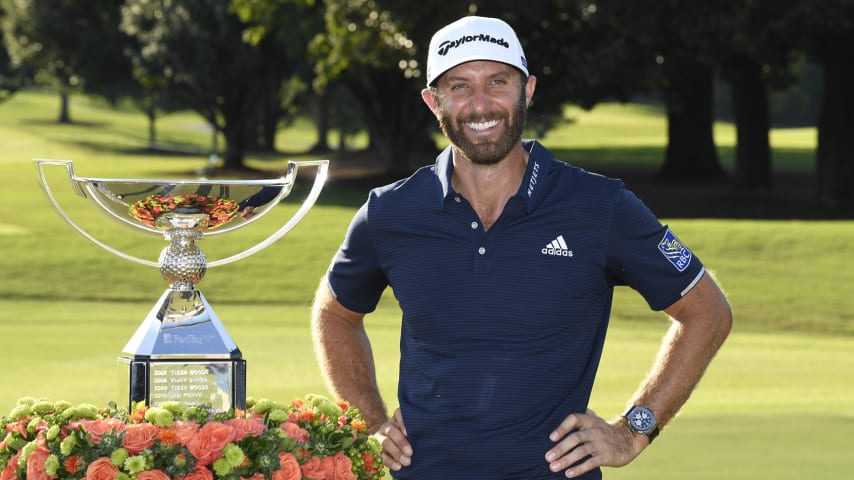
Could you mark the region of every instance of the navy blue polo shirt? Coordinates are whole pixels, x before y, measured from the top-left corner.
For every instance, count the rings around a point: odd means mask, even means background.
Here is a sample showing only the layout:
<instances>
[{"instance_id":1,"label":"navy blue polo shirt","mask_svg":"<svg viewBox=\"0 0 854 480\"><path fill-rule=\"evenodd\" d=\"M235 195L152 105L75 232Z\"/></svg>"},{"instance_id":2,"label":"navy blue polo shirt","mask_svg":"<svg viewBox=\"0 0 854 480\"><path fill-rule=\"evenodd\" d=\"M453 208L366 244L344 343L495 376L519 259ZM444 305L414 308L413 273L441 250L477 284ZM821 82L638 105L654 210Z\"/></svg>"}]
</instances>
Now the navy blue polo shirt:
<instances>
[{"instance_id":1,"label":"navy blue polo shirt","mask_svg":"<svg viewBox=\"0 0 854 480\"><path fill-rule=\"evenodd\" d=\"M338 301L347 308L365 314L374 310L386 286L391 286L403 312L398 400L414 451L412 465L392 474L396 477L417 480L471 479L565 479L563 472L551 473L543 455L553 446L547 435L569 414L586 410L605 339L614 286L627 284L641 293L653 310L665 309L688 291L704 273L702 263L618 180L602 177L557 160L537 142L524 142L530 154L523 182L492 227L485 232L471 204L451 187L451 148L440 154L435 165L418 169L410 178L373 190L353 220L328 273L329 284ZM598 469L582 478L601 478Z\"/></svg>"}]
</instances>

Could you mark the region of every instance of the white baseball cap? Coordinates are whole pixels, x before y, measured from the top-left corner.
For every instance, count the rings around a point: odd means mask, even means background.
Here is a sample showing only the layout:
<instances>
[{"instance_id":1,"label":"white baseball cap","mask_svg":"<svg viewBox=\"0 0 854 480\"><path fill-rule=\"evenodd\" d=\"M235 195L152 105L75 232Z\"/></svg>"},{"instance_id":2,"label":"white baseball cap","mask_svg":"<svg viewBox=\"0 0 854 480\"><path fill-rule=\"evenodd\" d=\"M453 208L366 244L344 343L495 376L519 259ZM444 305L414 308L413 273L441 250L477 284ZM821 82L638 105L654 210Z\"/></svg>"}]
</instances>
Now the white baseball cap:
<instances>
[{"instance_id":1,"label":"white baseball cap","mask_svg":"<svg viewBox=\"0 0 854 480\"><path fill-rule=\"evenodd\" d=\"M427 86L432 85L437 78L445 72L463 63L478 60L485 60L501 62L515 67L528 76L527 61L520 42L512 27L500 19L474 16L466 16L444 27L434 34L430 43L427 58Z\"/></svg>"}]
</instances>

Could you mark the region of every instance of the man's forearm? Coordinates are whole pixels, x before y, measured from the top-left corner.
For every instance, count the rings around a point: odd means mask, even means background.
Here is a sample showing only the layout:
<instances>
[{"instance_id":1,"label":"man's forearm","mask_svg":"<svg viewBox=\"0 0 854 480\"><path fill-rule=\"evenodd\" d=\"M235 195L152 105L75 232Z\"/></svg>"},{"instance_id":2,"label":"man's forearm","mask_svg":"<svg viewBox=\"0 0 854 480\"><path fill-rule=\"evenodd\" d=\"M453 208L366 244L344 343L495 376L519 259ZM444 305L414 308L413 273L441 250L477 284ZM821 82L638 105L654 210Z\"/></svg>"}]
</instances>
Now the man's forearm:
<instances>
[{"instance_id":1,"label":"man's forearm","mask_svg":"<svg viewBox=\"0 0 854 480\"><path fill-rule=\"evenodd\" d=\"M647 406L654 412L659 425L664 425L676 415L700 380L707 367L729 333L732 321L730 308L723 294L712 279L707 275L695 288L699 290L688 301L688 305L668 312L674 320L651 371L633 398L631 404Z\"/></svg>"},{"instance_id":2,"label":"man's forearm","mask_svg":"<svg viewBox=\"0 0 854 480\"><path fill-rule=\"evenodd\" d=\"M346 401L359 408L372 432L389 418L377 385L375 369L370 342L361 322L361 316L345 309L333 299L324 283L318 293L312 315L312 329L314 345L321 371L332 394L338 398Z\"/></svg>"}]
</instances>

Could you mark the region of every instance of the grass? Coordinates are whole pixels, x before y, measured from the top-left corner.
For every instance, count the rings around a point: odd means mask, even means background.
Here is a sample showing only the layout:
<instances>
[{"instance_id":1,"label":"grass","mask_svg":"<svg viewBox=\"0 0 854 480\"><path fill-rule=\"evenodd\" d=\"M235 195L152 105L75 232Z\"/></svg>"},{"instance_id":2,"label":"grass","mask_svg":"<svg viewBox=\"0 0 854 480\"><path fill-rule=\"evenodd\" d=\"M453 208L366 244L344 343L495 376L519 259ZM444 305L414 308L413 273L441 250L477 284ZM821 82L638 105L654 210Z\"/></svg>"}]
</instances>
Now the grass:
<instances>
[{"instance_id":1,"label":"grass","mask_svg":"<svg viewBox=\"0 0 854 480\"><path fill-rule=\"evenodd\" d=\"M854 221L740 221L680 218L666 220L718 276L734 305L736 328L683 412L647 452L628 468L606 471L607 479L791 479L820 475L844 479L850 459L850 433L854 427L854 302L848 291L854 282ZM31 395L99 404L116 397L116 357L165 287L155 270L115 258L85 241L57 216L39 190L32 158L72 158L78 175L151 178L181 175L204 165L212 140L202 121L188 113L171 114L159 120L160 143L181 147L182 154L152 156L144 150L148 129L142 115L126 109L115 110L83 98L73 98L71 114L78 124L66 126L53 124L59 100L48 94L27 91L0 105L0 239L6 252L0 261L0 339L4 355L0 376L0 413L8 411L19 396ZM248 360L248 391L252 396L284 399L325 391L314 359L308 331L309 304L313 291L365 191L336 189L332 183L306 218L283 240L245 261L210 270L200 287ZM661 156L665 127L660 112L645 106L604 105L591 112L570 111L574 124L550 133L543 142L588 163L584 167L656 168ZM591 406L604 416L617 415L652 361L666 324L635 293L623 289L616 293L612 324ZM399 313L390 294L368 319L382 391L393 408L395 401ZM164 242L130 233L105 222L91 207L68 191L59 192L76 219L108 242L144 258L155 259ZM810 170L815 131L801 129L771 132L778 168ZM208 238L199 243L210 260L238 251L266 237L281 219L273 219L244 234ZM281 151L299 152L314 142L313 132L300 122L278 138ZM715 129L723 161L729 163L734 136L730 125L721 124ZM254 165L279 165L283 159L252 157ZM59 185L67 182L61 172L50 177ZM279 209L283 218L295 207L290 204Z\"/></svg>"}]
</instances>

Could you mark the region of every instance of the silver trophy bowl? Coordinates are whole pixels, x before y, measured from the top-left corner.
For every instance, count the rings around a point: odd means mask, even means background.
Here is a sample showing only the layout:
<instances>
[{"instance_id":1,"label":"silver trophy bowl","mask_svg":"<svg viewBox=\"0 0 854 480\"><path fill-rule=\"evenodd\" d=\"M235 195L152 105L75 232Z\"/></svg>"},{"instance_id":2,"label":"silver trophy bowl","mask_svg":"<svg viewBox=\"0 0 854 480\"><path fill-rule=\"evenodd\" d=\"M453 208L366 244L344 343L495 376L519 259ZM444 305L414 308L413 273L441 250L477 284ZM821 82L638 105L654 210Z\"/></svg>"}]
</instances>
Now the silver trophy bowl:
<instances>
[{"instance_id":1,"label":"silver trophy bowl","mask_svg":"<svg viewBox=\"0 0 854 480\"><path fill-rule=\"evenodd\" d=\"M55 209L84 238L116 256L144 265L158 268L168 287L125 346L118 360L120 379L119 402L127 401L128 410L140 403L152 406L174 401L195 405L207 405L219 411L245 407L246 389L246 365L241 352L203 295L196 287L210 267L225 265L250 256L275 243L296 226L314 205L327 178L329 160L290 161L285 175L278 178L258 180L170 180L94 178L76 176L71 161L37 159L38 172L44 192ZM72 219L55 196L45 171L51 168L64 168L75 194L88 200L111 219L139 233L161 237L169 243L163 248L158 261L144 259L127 253L100 240ZM315 167L316 171L310 190L297 210L283 225L264 240L241 252L210 262L195 242L211 235L219 235L243 228L263 217L292 192L300 167Z\"/></svg>"}]
</instances>

